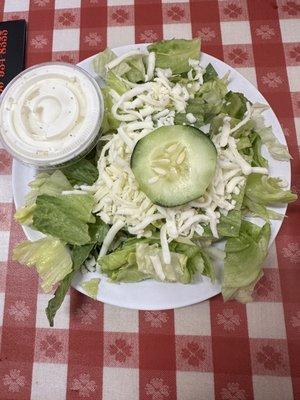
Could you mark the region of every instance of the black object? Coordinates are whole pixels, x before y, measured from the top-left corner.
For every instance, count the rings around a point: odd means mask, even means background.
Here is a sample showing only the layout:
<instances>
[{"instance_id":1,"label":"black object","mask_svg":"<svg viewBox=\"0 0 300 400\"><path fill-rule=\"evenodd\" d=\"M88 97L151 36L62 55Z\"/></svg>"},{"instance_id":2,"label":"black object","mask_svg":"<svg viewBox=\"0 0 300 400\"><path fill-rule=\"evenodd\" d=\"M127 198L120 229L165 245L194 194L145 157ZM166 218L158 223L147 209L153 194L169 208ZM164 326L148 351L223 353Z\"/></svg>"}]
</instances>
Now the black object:
<instances>
[{"instance_id":1,"label":"black object","mask_svg":"<svg viewBox=\"0 0 300 400\"><path fill-rule=\"evenodd\" d=\"M0 22L0 93L4 90L7 84L25 68L25 54L26 32L26 20L14 20L12 21Z\"/></svg>"}]
</instances>

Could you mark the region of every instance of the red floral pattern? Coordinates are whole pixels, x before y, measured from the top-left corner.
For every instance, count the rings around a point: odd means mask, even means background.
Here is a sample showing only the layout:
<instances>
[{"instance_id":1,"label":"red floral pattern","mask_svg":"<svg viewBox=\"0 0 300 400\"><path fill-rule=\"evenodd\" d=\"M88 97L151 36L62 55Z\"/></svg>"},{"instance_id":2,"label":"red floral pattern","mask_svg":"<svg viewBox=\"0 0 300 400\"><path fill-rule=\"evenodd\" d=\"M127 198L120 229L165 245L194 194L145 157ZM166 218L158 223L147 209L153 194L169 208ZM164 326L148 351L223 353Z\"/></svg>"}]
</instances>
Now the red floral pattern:
<instances>
[{"instance_id":1,"label":"red floral pattern","mask_svg":"<svg viewBox=\"0 0 300 400\"><path fill-rule=\"evenodd\" d=\"M73 23L75 22L76 18L74 14L70 12L64 12L60 14L58 18L59 23L64 26L69 26Z\"/></svg>"},{"instance_id":2,"label":"red floral pattern","mask_svg":"<svg viewBox=\"0 0 300 400\"><path fill-rule=\"evenodd\" d=\"M170 7L167 12L168 17L174 21L180 21L184 18L185 14L183 7L179 6L172 6L174 7Z\"/></svg>"},{"instance_id":3,"label":"red floral pattern","mask_svg":"<svg viewBox=\"0 0 300 400\"><path fill-rule=\"evenodd\" d=\"M236 64L243 65L248 58L248 57L247 53L242 49L237 47L238 48L234 48L229 54L229 59L235 63Z\"/></svg>"},{"instance_id":4,"label":"red floral pattern","mask_svg":"<svg viewBox=\"0 0 300 400\"><path fill-rule=\"evenodd\" d=\"M295 46L292 50L291 50L289 54L291 55L289 56L297 62L300 62L300 45Z\"/></svg>"},{"instance_id":5,"label":"red floral pattern","mask_svg":"<svg viewBox=\"0 0 300 400\"><path fill-rule=\"evenodd\" d=\"M242 13L242 8L236 4L234 3L230 3L225 7L224 8L224 14L230 17L230 18L234 19L241 15Z\"/></svg>"},{"instance_id":6,"label":"red floral pattern","mask_svg":"<svg viewBox=\"0 0 300 400\"><path fill-rule=\"evenodd\" d=\"M257 361L262 364L264 365L264 367L268 370L276 370L277 367L282 365L282 354L274 349L273 347L269 345L264 345L266 346L262 346L260 351L256 354Z\"/></svg>"},{"instance_id":7,"label":"red floral pattern","mask_svg":"<svg viewBox=\"0 0 300 400\"><path fill-rule=\"evenodd\" d=\"M119 8L120 9L116 9L112 14L112 19L115 21L119 24L121 24L125 22L129 19L129 14L125 9Z\"/></svg>"},{"instance_id":8,"label":"red floral pattern","mask_svg":"<svg viewBox=\"0 0 300 400\"><path fill-rule=\"evenodd\" d=\"M58 340L54 334L46 335L46 337L40 341L40 348L45 355L50 358L55 358L58 353L61 353L63 348L60 340Z\"/></svg>"},{"instance_id":9,"label":"red floral pattern","mask_svg":"<svg viewBox=\"0 0 300 400\"><path fill-rule=\"evenodd\" d=\"M119 338L114 341L114 343L109 346L109 350L110 354L114 356L116 361L123 363L126 361L127 357L130 357L132 354L132 345L128 343L125 339Z\"/></svg>"},{"instance_id":10,"label":"red floral pattern","mask_svg":"<svg viewBox=\"0 0 300 400\"><path fill-rule=\"evenodd\" d=\"M205 360L206 356L205 350L198 343L194 342L189 342L181 351L181 356L186 360L189 365L194 366L199 366L201 362Z\"/></svg>"},{"instance_id":11,"label":"red floral pattern","mask_svg":"<svg viewBox=\"0 0 300 400\"><path fill-rule=\"evenodd\" d=\"M282 10L290 16L296 16L300 14L300 5L298 1L288 1L282 6Z\"/></svg>"},{"instance_id":12,"label":"red floral pattern","mask_svg":"<svg viewBox=\"0 0 300 400\"><path fill-rule=\"evenodd\" d=\"M241 389L239 383L229 382L225 388L222 388L221 393L221 399L224 400L246 400L247 398L246 391L243 389Z\"/></svg>"},{"instance_id":13,"label":"red floral pattern","mask_svg":"<svg viewBox=\"0 0 300 400\"><path fill-rule=\"evenodd\" d=\"M269 296L270 292L273 292L274 288L274 284L265 274L259 281L256 285L254 294L260 297L261 298L266 298Z\"/></svg>"}]
</instances>

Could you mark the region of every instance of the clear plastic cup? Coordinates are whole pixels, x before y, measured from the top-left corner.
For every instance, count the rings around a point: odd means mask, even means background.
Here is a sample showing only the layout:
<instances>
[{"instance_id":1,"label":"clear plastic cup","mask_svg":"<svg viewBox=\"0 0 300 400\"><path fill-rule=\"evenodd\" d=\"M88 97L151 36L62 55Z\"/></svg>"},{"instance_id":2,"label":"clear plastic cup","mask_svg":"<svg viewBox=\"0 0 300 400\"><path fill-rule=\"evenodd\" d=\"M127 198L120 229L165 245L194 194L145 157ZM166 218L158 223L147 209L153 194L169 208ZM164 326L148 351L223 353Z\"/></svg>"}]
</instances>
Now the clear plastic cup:
<instances>
[{"instance_id":1,"label":"clear plastic cup","mask_svg":"<svg viewBox=\"0 0 300 400\"><path fill-rule=\"evenodd\" d=\"M94 147L101 135L100 129L103 117L104 107L103 98L99 86L94 78L81 68L71 64L59 62L48 62L28 68L17 76L7 85L0 98L0 138L6 150L15 158L26 164L34 166L40 169L49 169L68 164L84 156Z\"/></svg>"}]
</instances>

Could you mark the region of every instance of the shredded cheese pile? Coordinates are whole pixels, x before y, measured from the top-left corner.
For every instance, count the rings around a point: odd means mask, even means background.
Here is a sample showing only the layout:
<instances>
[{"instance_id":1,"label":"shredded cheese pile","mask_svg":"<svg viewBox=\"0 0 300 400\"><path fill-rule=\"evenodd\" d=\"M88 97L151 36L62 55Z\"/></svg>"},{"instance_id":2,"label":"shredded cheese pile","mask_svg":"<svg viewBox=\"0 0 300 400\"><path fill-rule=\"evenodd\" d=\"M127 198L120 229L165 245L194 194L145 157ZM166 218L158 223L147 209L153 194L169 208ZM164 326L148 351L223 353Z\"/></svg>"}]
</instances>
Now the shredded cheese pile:
<instances>
[{"instance_id":1,"label":"shredded cheese pile","mask_svg":"<svg viewBox=\"0 0 300 400\"><path fill-rule=\"evenodd\" d=\"M155 54L150 52L146 78L153 81L137 85L121 96L111 90L114 103L112 109L113 116L121 122L116 134L102 137L105 142L98 161L99 178L92 187L82 187L82 189L93 192L95 200L94 212L106 223L112 225L104 241L100 254L105 255L117 232L124 228L131 234L141 237L148 237L152 235L151 224L159 224L161 244L164 261L170 264L170 254L168 243L180 236L192 238L195 232L200 236L204 233L203 224L209 224L213 236L218 238L217 227L221 214L226 214L235 207L235 201L231 199L233 193L238 194L241 186L245 183L246 176L253 172L266 174L267 170L263 168L253 168L238 152L232 133L248 122L252 115L259 110L259 105L250 106L247 102L247 110L242 121L233 128L230 128L230 117L224 117L223 124L218 135L212 138L218 153L215 176L205 195L199 199L182 206L166 208L155 205L149 199L138 187L130 165L130 158L135 145L138 141L156 128L165 125L174 125L175 112L185 112L188 100L192 98L203 83L202 70L198 60L190 60L191 69L188 74L189 81L186 86L170 82L171 70L154 69L155 63ZM197 119L190 112L186 117L191 124ZM122 57L111 62L115 65L127 57Z\"/></svg>"}]
</instances>

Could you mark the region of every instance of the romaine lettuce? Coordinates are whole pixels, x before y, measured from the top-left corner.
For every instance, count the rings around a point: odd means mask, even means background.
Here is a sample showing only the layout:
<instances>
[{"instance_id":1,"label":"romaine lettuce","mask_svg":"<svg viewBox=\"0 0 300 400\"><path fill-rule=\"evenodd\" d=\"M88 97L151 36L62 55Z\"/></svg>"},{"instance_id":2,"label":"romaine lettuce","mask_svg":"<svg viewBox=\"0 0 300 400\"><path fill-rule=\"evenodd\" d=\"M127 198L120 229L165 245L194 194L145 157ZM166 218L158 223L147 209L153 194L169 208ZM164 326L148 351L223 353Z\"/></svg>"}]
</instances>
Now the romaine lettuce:
<instances>
[{"instance_id":1,"label":"romaine lettuce","mask_svg":"<svg viewBox=\"0 0 300 400\"><path fill-rule=\"evenodd\" d=\"M204 101L210 104L219 105L223 104L223 101L227 92L227 85L228 83L226 78L221 78L223 79L217 79L209 81L205 83L201 86L199 91L197 92L197 96L201 96Z\"/></svg>"},{"instance_id":2,"label":"romaine lettuce","mask_svg":"<svg viewBox=\"0 0 300 400\"><path fill-rule=\"evenodd\" d=\"M98 176L98 170L94 164L90 161L84 158L66 167L62 168L62 171L72 185L80 185L82 184L91 185L97 180ZM50 193L45 193L48 194Z\"/></svg>"},{"instance_id":3,"label":"romaine lettuce","mask_svg":"<svg viewBox=\"0 0 300 400\"><path fill-rule=\"evenodd\" d=\"M171 263L166 265L163 260L162 251L160 247L156 244L138 243L136 246L136 261L139 271L147 275L151 276L151 278L162 281L175 282L188 283L192 280L189 272L187 268L187 255L179 253L171 252ZM156 269L154 259L156 257L159 265Z\"/></svg>"},{"instance_id":4,"label":"romaine lettuce","mask_svg":"<svg viewBox=\"0 0 300 400\"><path fill-rule=\"evenodd\" d=\"M274 178L259 174L250 174L247 179L245 194L252 202L266 206L268 205L288 203L297 200L297 195L293 194L290 190L284 190L280 187L281 179L279 178Z\"/></svg>"},{"instance_id":5,"label":"romaine lettuce","mask_svg":"<svg viewBox=\"0 0 300 400\"><path fill-rule=\"evenodd\" d=\"M263 274L261 267L263 262L267 255L271 229L268 222L261 228L256 225L243 220L241 227L240 233L238 238L229 238L225 246L226 256L224 266L224 272L222 288L222 292L224 300L235 299L244 303L252 300L251 294L256 284Z\"/></svg>"},{"instance_id":6,"label":"romaine lettuce","mask_svg":"<svg viewBox=\"0 0 300 400\"><path fill-rule=\"evenodd\" d=\"M263 144L265 144L272 157L277 160L283 161L287 161L292 158L291 157L289 153L288 149L286 145L281 144L275 136L272 130L272 127L266 127L256 131L258 135L259 135L261 139Z\"/></svg>"},{"instance_id":7,"label":"romaine lettuce","mask_svg":"<svg viewBox=\"0 0 300 400\"><path fill-rule=\"evenodd\" d=\"M246 106L247 100L245 96L241 93L229 91L225 96L225 102L223 106L223 112L234 118L238 119L242 119L246 111Z\"/></svg>"},{"instance_id":8,"label":"romaine lettuce","mask_svg":"<svg viewBox=\"0 0 300 400\"><path fill-rule=\"evenodd\" d=\"M189 59L194 59L199 60L200 54L200 43L199 39L188 40L182 39L172 39L154 43L148 46L148 52L154 52L156 56L156 67L165 69L170 68L174 74L179 74L187 72L190 70Z\"/></svg>"},{"instance_id":9,"label":"romaine lettuce","mask_svg":"<svg viewBox=\"0 0 300 400\"><path fill-rule=\"evenodd\" d=\"M26 241L19 244L13 251L13 259L28 266L35 266L36 269L42 281L41 286L44 291L47 292L51 291L54 285L64 279L72 270L72 261L70 253L66 246L58 239L50 237L47 237L33 242L31 241Z\"/></svg>"},{"instance_id":10,"label":"romaine lettuce","mask_svg":"<svg viewBox=\"0 0 300 400\"><path fill-rule=\"evenodd\" d=\"M64 278L59 284L55 292L53 298L49 299L48 305L45 311L50 325L52 328L54 324L54 319L56 314L58 310L61 306L69 289L71 285L72 280L75 274L79 269L88 257L94 245L95 244L89 244L82 246L74 246L71 252L71 255L73 264L72 271L67 275Z\"/></svg>"},{"instance_id":11,"label":"romaine lettuce","mask_svg":"<svg viewBox=\"0 0 300 400\"><path fill-rule=\"evenodd\" d=\"M70 195L62 195L55 197L54 196L42 195L38 196L36 200L36 207L33 212L33 228L42 232L61 239L62 240L67 243L77 245L84 245L91 241L88 223L92 223L96 220L92 215L92 210L94 202L92 195L86 194L72 194Z\"/></svg>"},{"instance_id":12,"label":"romaine lettuce","mask_svg":"<svg viewBox=\"0 0 300 400\"><path fill-rule=\"evenodd\" d=\"M82 289L83 288L87 295L94 299L98 298L97 297L99 284L100 282L100 278L92 278L91 280L85 281L81 284Z\"/></svg>"},{"instance_id":13,"label":"romaine lettuce","mask_svg":"<svg viewBox=\"0 0 300 400\"><path fill-rule=\"evenodd\" d=\"M218 75L216 71L212 65L211 63L210 63L206 66L205 71L203 74L203 82L207 82L214 79L218 78Z\"/></svg>"},{"instance_id":14,"label":"romaine lettuce","mask_svg":"<svg viewBox=\"0 0 300 400\"><path fill-rule=\"evenodd\" d=\"M106 78L107 71L106 69L106 65L111 61L117 57L115 53L107 47L105 50L96 55L97 56L93 58L93 67L95 72L104 79Z\"/></svg>"},{"instance_id":15,"label":"romaine lettuce","mask_svg":"<svg viewBox=\"0 0 300 400\"><path fill-rule=\"evenodd\" d=\"M37 175L33 181L29 183L30 191L26 196L25 201L25 205L17 210L14 217L20 224L30 225L32 221L33 212L36 206L35 202L38 195L45 194L52 196L56 196L61 194L65 190L71 190L72 186L64 174L61 171L57 170L51 174L47 173L41 173Z\"/></svg>"}]
</instances>

